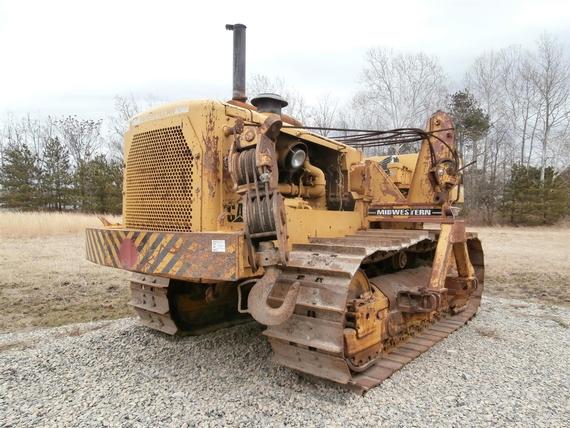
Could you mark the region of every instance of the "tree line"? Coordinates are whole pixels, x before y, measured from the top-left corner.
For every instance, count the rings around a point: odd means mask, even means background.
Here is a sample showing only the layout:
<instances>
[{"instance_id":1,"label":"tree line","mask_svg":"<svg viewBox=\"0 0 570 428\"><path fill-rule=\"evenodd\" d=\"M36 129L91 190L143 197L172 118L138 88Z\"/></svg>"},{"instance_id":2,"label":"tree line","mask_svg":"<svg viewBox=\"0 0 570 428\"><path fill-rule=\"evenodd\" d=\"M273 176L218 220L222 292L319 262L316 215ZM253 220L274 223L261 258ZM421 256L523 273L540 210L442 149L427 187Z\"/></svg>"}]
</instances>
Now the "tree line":
<instances>
[{"instance_id":1,"label":"tree line","mask_svg":"<svg viewBox=\"0 0 570 428\"><path fill-rule=\"evenodd\" d=\"M5 123L1 148L0 179L0 207L24 210L76 211L102 213L120 213L122 202L122 163L120 159L111 155L101 134L102 121L83 119L73 116L41 120L27 116L21 120Z\"/></svg>"},{"instance_id":2,"label":"tree line","mask_svg":"<svg viewBox=\"0 0 570 428\"><path fill-rule=\"evenodd\" d=\"M406 127L422 127L430 115L438 109L447 110L454 118L459 151L463 159L465 195L464 213L473 220L488 223L500 222L516 224L551 224L569 214L570 146L570 60L568 48L552 35L543 33L532 48L512 46L482 54L470 65L462 82L452 83L437 58L421 52L399 52L380 47L372 48L366 53L357 91L348 99L340 100L329 93L309 102L282 79L253 74L248 81L248 93L278 92L290 102L285 112L308 125L329 128L390 129ZM141 100L130 97L115 97L114 114L104 120L91 120L74 117L35 119L29 116L17 120L5 121L0 138L0 204L4 207L24 209L77 210L92 212L121 212L122 135L126 130L129 118L158 100L151 98ZM396 154L416 149L405 145L368 149L366 154ZM323 134L334 137L334 133L323 130Z\"/></svg>"}]
</instances>

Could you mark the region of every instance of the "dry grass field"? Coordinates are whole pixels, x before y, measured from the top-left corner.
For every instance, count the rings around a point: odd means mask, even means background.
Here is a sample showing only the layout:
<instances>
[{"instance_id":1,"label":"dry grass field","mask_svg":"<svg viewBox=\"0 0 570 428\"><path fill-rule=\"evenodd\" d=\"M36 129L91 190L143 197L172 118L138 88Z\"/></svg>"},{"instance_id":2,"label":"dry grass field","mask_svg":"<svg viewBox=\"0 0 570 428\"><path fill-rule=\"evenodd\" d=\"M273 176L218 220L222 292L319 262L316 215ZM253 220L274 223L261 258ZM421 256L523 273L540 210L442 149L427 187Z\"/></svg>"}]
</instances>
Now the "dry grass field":
<instances>
[{"instance_id":1,"label":"dry grass field","mask_svg":"<svg viewBox=\"0 0 570 428\"><path fill-rule=\"evenodd\" d=\"M0 213L0 322L0 331L11 331L40 326L55 326L69 323L116 318L131 315L128 305L128 273L95 265L84 259L85 250L82 230L87 226L99 225L99 220L94 216L85 216L49 214L14 214ZM570 305L570 250L566 247L570 241L570 228L472 228L478 231L483 241L486 261L486 291L488 295L497 295L565 305Z\"/></svg>"},{"instance_id":2,"label":"dry grass field","mask_svg":"<svg viewBox=\"0 0 570 428\"><path fill-rule=\"evenodd\" d=\"M85 260L83 229L101 224L96 216L73 214L41 213L14 213L0 212L0 308L0 331L16 330L39 326L55 326L69 323L122 317L131 314L128 304L128 290L126 286L127 273L95 265ZM118 218L105 217L112 222Z\"/></svg>"},{"instance_id":3,"label":"dry grass field","mask_svg":"<svg viewBox=\"0 0 570 428\"><path fill-rule=\"evenodd\" d=\"M72 213L44 212L0 212L0 238L42 238L48 236L56 236L74 234L79 234L87 227L94 227L102 225L100 221L95 215ZM109 216L103 216L112 223L119 221L121 217Z\"/></svg>"}]
</instances>

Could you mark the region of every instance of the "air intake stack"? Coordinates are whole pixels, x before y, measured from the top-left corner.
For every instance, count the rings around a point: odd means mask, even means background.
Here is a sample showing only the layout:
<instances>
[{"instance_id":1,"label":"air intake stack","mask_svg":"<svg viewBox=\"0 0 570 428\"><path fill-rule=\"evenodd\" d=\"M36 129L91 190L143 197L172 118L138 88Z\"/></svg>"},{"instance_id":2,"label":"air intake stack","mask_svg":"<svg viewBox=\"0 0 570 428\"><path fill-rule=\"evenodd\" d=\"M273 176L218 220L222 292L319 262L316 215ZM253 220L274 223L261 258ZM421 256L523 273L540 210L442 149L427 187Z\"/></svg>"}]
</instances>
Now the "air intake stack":
<instances>
[{"instance_id":1,"label":"air intake stack","mask_svg":"<svg viewBox=\"0 0 570 428\"><path fill-rule=\"evenodd\" d=\"M263 93L258 95L251 100L251 103L256 107L258 112L265 113L272 113L282 115L282 109L288 105L288 102L279 95L274 93Z\"/></svg>"},{"instance_id":2,"label":"air intake stack","mask_svg":"<svg viewBox=\"0 0 570 428\"><path fill-rule=\"evenodd\" d=\"M227 30L233 31L233 92L232 99L237 101L244 102L247 100L246 91L246 63L245 65L246 57L246 26L238 23L233 25L229 24L225 25Z\"/></svg>"}]
</instances>

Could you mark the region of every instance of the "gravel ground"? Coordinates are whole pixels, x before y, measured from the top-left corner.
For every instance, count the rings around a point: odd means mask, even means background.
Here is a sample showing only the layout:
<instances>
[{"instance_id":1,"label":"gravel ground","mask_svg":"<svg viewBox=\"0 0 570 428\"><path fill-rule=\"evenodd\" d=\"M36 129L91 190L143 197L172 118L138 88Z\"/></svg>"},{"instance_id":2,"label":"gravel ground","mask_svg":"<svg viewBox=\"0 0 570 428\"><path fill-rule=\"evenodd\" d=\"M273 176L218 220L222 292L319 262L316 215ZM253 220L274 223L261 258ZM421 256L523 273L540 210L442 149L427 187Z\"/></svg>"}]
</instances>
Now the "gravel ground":
<instances>
[{"instance_id":1,"label":"gravel ground","mask_svg":"<svg viewBox=\"0 0 570 428\"><path fill-rule=\"evenodd\" d=\"M260 334L262 327L252 323L198 337L170 338L142 327L130 318L0 335L0 425L7 426L212 426L229 425L252 426L369 426L382 424L390 426L463 425L489 426L504 425L570 426L570 309L494 297L484 299L482 309L473 322L411 363L364 397L324 383L313 383L285 369L274 366L269 360L270 348Z\"/></svg>"}]
</instances>

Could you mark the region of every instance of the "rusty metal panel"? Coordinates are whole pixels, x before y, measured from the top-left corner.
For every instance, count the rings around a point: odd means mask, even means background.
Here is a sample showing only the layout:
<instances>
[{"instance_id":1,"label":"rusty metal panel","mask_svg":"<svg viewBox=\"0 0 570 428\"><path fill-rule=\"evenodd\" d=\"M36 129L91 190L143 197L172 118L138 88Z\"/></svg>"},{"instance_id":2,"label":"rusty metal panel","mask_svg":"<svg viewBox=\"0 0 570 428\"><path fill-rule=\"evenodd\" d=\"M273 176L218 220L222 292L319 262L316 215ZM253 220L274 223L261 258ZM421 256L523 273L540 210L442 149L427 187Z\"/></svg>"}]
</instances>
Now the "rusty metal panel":
<instances>
[{"instance_id":1,"label":"rusty metal panel","mask_svg":"<svg viewBox=\"0 0 570 428\"><path fill-rule=\"evenodd\" d=\"M130 305L142 309L151 311L163 315L169 312L169 304L167 296L167 288L150 286L133 281L131 284L131 298Z\"/></svg>"},{"instance_id":2,"label":"rusty metal panel","mask_svg":"<svg viewBox=\"0 0 570 428\"><path fill-rule=\"evenodd\" d=\"M346 303L346 293L342 292L342 285L345 280L342 278L327 277L325 282L317 282L319 275L310 276L306 276L302 279L297 279L298 275L286 273L281 276L272 293L272 297L278 300L283 300L291 284L296 281L300 282L301 287L298 294L296 304L302 306L312 309L315 308L344 314L343 308Z\"/></svg>"},{"instance_id":3,"label":"rusty metal panel","mask_svg":"<svg viewBox=\"0 0 570 428\"><path fill-rule=\"evenodd\" d=\"M269 337L277 339L281 339L317 349L334 354L341 355L343 351L343 326L341 322L336 322L293 314L289 319L280 325L270 326L263 334Z\"/></svg>"},{"instance_id":4,"label":"rusty metal panel","mask_svg":"<svg viewBox=\"0 0 570 428\"><path fill-rule=\"evenodd\" d=\"M381 367L395 371L399 370L405 364L394 361L386 359L381 359L375 364L380 367Z\"/></svg>"},{"instance_id":5,"label":"rusty metal panel","mask_svg":"<svg viewBox=\"0 0 570 428\"><path fill-rule=\"evenodd\" d=\"M413 358L395 353L390 353L385 356L385 360L388 360L404 365L410 362Z\"/></svg>"},{"instance_id":6,"label":"rusty metal panel","mask_svg":"<svg viewBox=\"0 0 570 428\"><path fill-rule=\"evenodd\" d=\"M438 242L432 264L432 271L429 283L429 287L433 289L440 289L444 287L446 278L448 271L452 247L451 244L451 239L453 231L453 225L446 224L442 224Z\"/></svg>"},{"instance_id":7,"label":"rusty metal panel","mask_svg":"<svg viewBox=\"0 0 570 428\"><path fill-rule=\"evenodd\" d=\"M86 237L87 259L98 264L143 273L181 279L196 279L234 281L240 279L242 234L238 232L233 233L199 232L194 233L141 231L125 229L86 229Z\"/></svg>"},{"instance_id":8,"label":"rusty metal panel","mask_svg":"<svg viewBox=\"0 0 570 428\"><path fill-rule=\"evenodd\" d=\"M375 161L369 160L365 160L364 165L359 165L352 168L350 175L351 190L372 199L372 204L376 203L401 204L405 203L406 199L394 182Z\"/></svg>"},{"instance_id":9,"label":"rusty metal panel","mask_svg":"<svg viewBox=\"0 0 570 428\"><path fill-rule=\"evenodd\" d=\"M351 374L345 361L341 358L289 345L278 340L270 340L274 352L273 361L277 363L305 373L329 379L342 384L347 384L351 378Z\"/></svg>"},{"instance_id":10,"label":"rusty metal panel","mask_svg":"<svg viewBox=\"0 0 570 428\"><path fill-rule=\"evenodd\" d=\"M134 308L138 315L142 324L150 328L161 331L172 336L178 332L178 328L172 319L167 315L160 314L149 311L138 307L134 307Z\"/></svg>"}]
</instances>

